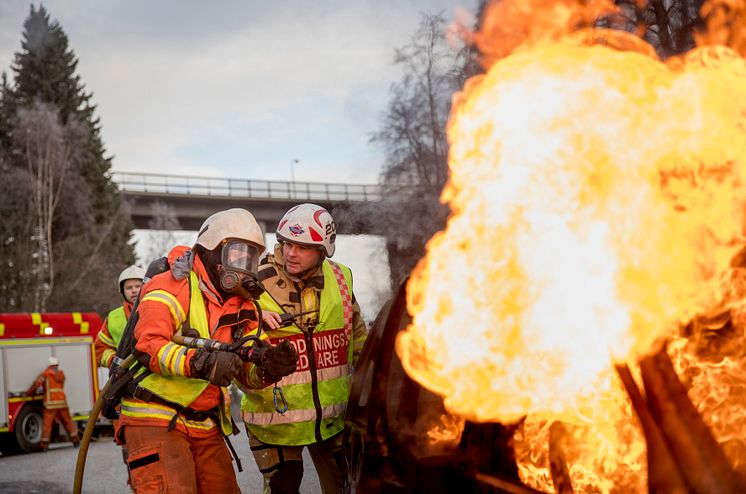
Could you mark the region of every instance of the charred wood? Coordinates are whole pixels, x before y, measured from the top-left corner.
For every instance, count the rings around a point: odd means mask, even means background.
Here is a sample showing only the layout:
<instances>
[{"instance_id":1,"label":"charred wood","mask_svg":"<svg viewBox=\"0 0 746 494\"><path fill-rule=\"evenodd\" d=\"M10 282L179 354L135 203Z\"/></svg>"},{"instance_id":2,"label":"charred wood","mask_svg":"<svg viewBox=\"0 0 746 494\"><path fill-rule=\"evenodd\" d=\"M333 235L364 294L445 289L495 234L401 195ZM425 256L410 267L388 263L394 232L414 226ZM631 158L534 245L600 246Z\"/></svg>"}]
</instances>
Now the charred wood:
<instances>
[{"instance_id":1,"label":"charred wood","mask_svg":"<svg viewBox=\"0 0 746 494\"><path fill-rule=\"evenodd\" d=\"M648 477L648 491L652 494L679 494L688 493L689 490L665 440L661 430L648 409L647 404L638 387L627 365L617 365L616 369L624 387L630 398L643 430L646 439L647 449Z\"/></svg>"},{"instance_id":2,"label":"charred wood","mask_svg":"<svg viewBox=\"0 0 746 494\"><path fill-rule=\"evenodd\" d=\"M735 493L744 492L742 481L738 478L711 432L689 399L686 390L677 377L667 353L664 348L657 353L642 360L640 366L647 398L647 405L655 421L659 425L666 443L687 485L692 493Z\"/></svg>"},{"instance_id":3,"label":"charred wood","mask_svg":"<svg viewBox=\"0 0 746 494\"><path fill-rule=\"evenodd\" d=\"M556 494L571 494L574 492L566 458L564 453L567 431L562 422L555 422L550 426L549 433L549 459L550 471Z\"/></svg>"}]
</instances>

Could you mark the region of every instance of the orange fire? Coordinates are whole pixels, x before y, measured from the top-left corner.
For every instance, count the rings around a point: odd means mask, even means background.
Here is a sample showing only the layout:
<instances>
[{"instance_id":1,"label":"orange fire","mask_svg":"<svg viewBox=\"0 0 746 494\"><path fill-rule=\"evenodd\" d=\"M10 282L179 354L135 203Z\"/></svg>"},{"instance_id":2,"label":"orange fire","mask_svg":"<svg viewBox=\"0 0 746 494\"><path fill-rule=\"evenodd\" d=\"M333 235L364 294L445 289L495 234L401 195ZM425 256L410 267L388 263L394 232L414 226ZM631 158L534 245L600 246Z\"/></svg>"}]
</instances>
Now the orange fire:
<instances>
[{"instance_id":1,"label":"orange fire","mask_svg":"<svg viewBox=\"0 0 746 494\"><path fill-rule=\"evenodd\" d=\"M441 197L453 210L446 229L433 237L408 286L408 307L414 322L397 338L397 351L407 372L421 384L444 397L447 410L468 420L510 423L527 418L515 444L522 479L531 486L553 493L547 460L550 426L557 421L565 424L564 448L576 492L641 492L645 490L645 444L627 399L614 374L612 362L634 361L650 349L655 339L673 334L681 324L723 302L730 259L744 244L746 147L746 64L737 51L718 45L702 46L681 57L662 62L651 47L632 35L616 31L583 29L568 34L568 30L612 8L607 1L553 1L513 1L496 2L475 39L491 45L486 56L494 61L486 74L471 79L456 98L448 128L450 180ZM538 30L518 24L522 18L545 28ZM541 14L560 21L551 30ZM740 427L736 441L743 444L746 427ZM506 45L487 38L496 31ZM746 421L733 411L730 420ZM744 34L730 36L743 44Z\"/></svg>"}]
</instances>

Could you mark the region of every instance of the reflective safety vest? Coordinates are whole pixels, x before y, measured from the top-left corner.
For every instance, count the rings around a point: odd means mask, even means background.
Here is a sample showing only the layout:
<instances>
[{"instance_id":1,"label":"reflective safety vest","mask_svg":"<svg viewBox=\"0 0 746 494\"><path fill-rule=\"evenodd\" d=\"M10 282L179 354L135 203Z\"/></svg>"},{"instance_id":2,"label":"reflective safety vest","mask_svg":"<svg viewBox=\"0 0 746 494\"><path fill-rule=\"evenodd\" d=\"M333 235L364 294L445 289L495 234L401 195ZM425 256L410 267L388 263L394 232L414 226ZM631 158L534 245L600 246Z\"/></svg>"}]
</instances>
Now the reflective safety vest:
<instances>
[{"instance_id":1,"label":"reflective safety vest","mask_svg":"<svg viewBox=\"0 0 746 494\"><path fill-rule=\"evenodd\" d=\"M186 408L211 384L208 380L189 378L177 375L163 375L154 373L143 379L138 385L150 391L163 400L174 404L181 408ZM190 270L190 299L188 311L184 311L176 297L164 290L152 290L141 301L152 300L166 304L177 320L185 320L184 314L188 313L190 327L197 331L201 338L210 338L209 325L204 302L197 275ZM145 405L123 398L121 406L121 413L128 416L173 419L173 414L169 409L157 403L149 403ZM187 347L170 342L162 348L158 356L161 369L168 368L169 362L183 373ZM223 405L218 412L222 434L231 435L233 428L230 411L230 400L227 388L221 387ZM176 332L181 335L181 327Z\"/></svg>"},{"instance_id":2,"label":"reflective safety vest","mask_svg":"<svg viewBox=\"0 0 746 494\"><path fill-rule=\"evenodd\" d=\"M325 260L322 266L325 288L321 291L318 323L311 332L305 333L295 324L267 332L273 344L286 339L294 346L298 356L297 370L276 384L281 387L288 405L287 411L283 415L276 411L272 386L246 390L241 402L242 417L251 433L264 443L280 445L305 445L322 441L342 431L344 427L344 415L350 391L351 362L353 357L352 328L352 272L345 266ZM259 300L262 309L281 313L285 312L268 293L264 292Z\"/></svg>"},{"instance_id":3,"label":"reflective safety vest","mask_svg":"<svg viewBox=\"0 0 746 494\"><path fill-rule=\"evenodd\" d=\"M127 323L127 319L124 308L125 307L121 306L109 312L107 319L107 327L116 347L118 346Z\"/></svg>"}]
</instances>

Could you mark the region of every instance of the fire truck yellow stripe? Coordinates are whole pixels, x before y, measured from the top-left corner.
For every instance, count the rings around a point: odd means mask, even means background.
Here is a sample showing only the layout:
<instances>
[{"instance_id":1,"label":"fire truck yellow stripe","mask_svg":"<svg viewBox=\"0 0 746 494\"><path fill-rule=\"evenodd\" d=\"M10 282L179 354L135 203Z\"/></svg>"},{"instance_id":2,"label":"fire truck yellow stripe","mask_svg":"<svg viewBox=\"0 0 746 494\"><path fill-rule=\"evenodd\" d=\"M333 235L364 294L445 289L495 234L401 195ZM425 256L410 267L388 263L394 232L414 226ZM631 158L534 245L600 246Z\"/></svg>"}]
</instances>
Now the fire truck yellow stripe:
<instances>
[{"instance_id":1,"label":"fire truck yellow stripe","mask_svg":"<svg viewBox=\"0 0 746 494\"><path fill-rule=\"evenodd\" d=\"M80 328L80 334L87 334L89 331L89 323L82 318L82 313L78 312L74 312L72 315L74 324L78 325Z\"/></svg>"},{"instance_id":2,"label":"fire truck yellow stripe","mask_svg":"<svg viewBox=\"0 0 746 494\"><path fill-rule=\"evenodd\" d=\"M32 323L34 325L40 326L39 327L39 335L43 335L45 334L44 329L50 325L48 323L43 321L41 313L31 313Z\"/></svg>"},{"instance_id":3,"label":"fire truck yellow stripe","mask_svg":"<svg viewBox=\"0 0 746 494\"><path fill-rule=\"evenodd\" d=\"M85 343L93 341L92 337L88 336L83 337L79 336L70 336L72 337L53 338L37 338L31 339L23 338L15 340L16 339L8 339L0 341L0 346L16 346L20 347L27 346L31 346L41 344L75 343Z\"/></svg>"}]
</instances>

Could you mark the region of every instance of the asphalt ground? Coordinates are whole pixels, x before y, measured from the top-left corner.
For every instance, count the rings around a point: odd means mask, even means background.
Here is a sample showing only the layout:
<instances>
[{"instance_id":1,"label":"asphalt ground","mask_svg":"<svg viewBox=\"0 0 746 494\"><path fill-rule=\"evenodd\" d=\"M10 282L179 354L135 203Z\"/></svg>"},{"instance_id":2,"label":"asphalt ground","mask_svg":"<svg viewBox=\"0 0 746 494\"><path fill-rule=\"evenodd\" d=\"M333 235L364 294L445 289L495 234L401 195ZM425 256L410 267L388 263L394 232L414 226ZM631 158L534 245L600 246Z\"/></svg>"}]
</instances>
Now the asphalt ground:
<instances>
[{"instance_id":1,"label":"asphalt ground","mask_svg":"<svg viewBox=\"0 0 746 494\"><path fill-rule=\"evenodd\" d=\"M51 444L48 452L43 452L9 456L0 456L0 494L6 494L67 494L72 492L78 451L69 443ZM114 443L112 437L100 437L91 442L88 452L83 483L83 494L126 494L131 493L126 484L126 471L119 446ZM243 472L236 472L239 485L243 493L262 493L262 477L255 464L248 446L248 440L241 423L242 433L230 439L242 463ZM313 464L308 454L304 451L304 477L299 491L303 494L320 494L321 491Z\"/></svg>"}]
</instances>

